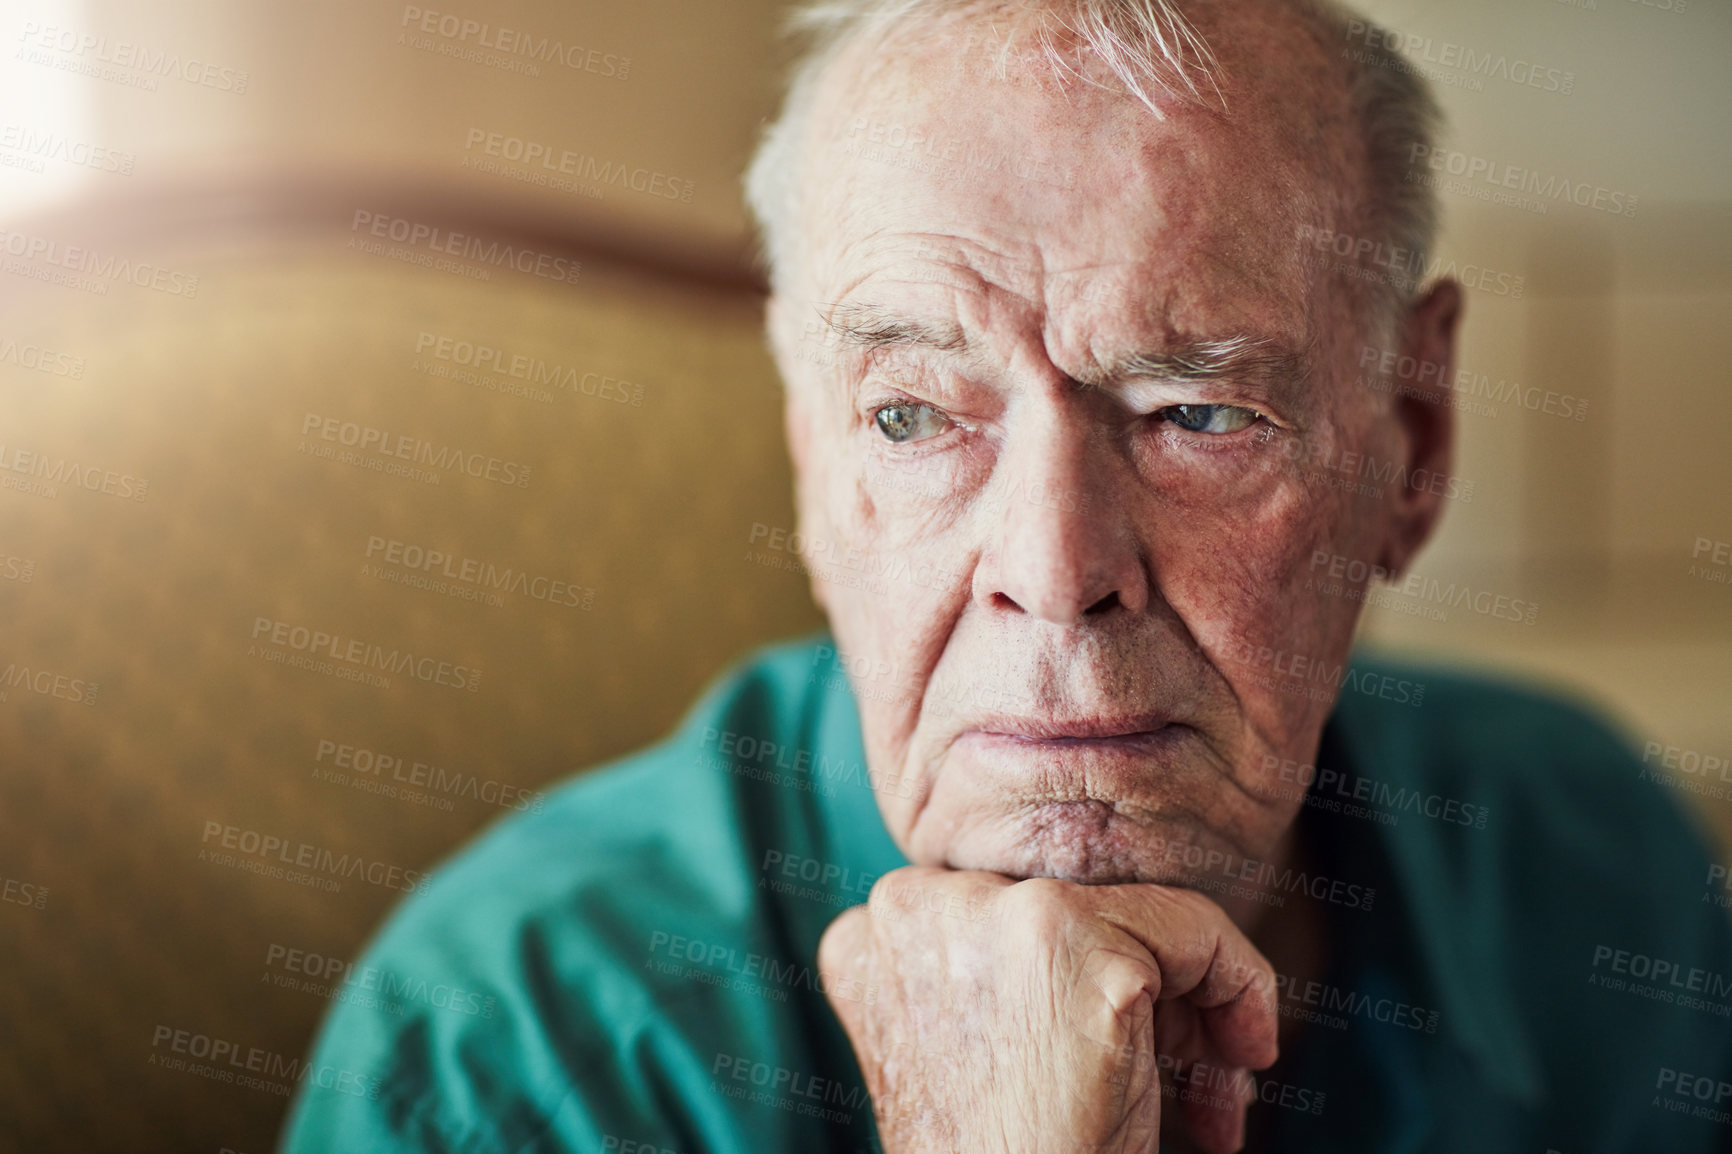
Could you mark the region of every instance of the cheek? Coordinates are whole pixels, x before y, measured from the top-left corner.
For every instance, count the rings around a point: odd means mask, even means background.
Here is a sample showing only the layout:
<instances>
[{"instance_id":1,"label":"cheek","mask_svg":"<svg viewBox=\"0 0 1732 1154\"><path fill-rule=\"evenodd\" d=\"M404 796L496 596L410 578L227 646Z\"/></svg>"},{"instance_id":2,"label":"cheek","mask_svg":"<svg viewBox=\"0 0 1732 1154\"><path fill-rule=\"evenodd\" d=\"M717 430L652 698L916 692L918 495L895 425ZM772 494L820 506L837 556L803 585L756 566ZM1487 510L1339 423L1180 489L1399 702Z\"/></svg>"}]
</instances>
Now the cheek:
<instances>
[{"instance_id":1,"label":"cheek","mask_svg":"<svg viewBox=\"0 0 1732 1154\"><path fill-rule=\"evenodd\" d=\"M861 717L869 769L887 827L897 836L912 823L922 789L915 737L925 709L934 706L932 677L972 589L972 514L978 503L967 496L973 489L968 462L959 454L900 461L867 451L858 438L835 437L812 461L814 467L802 505L803 527L812 543L804 562L823 601Z\"/></svg>"},{"instance_id":2,"label":"cheek","mask_svg":"<svg viewBox=\"0 0 1732 1154\"><path fill-rule=\"evenodd\" d=\"M1300 463L1271 448L1249 467L1167 468L1152 490L1146 538L1163 597L1186 626L1202 654L1232 686L1250 726L1271 743L1284 746L1301 740L1325 718L1352 640L1357 602L1321 596L1307 578L1315 554L1334 550L1364 515L1354 495L1307 479Z\"/></svg>"},{"instance_id":3,"label":"cheek","mask_svg":"<svg viewBox=\"0 0 1732 1154\"><path fill-rule=\"evenodd\" d=\"M830 433L821 456L815 458L811 500L803 502L802 514L811 520L813 538L822 538L825 548L808 560L815 579L824 583L835 629L849 629L861 652L903 657L899 664L909 665L908 654L922 649L933 632L944 629L971 585L974 527L988 468L978 455L966 450L911 456L885 452L872 431L850 425L846 413L830 414Z\"/></svg>"}]
</instances>

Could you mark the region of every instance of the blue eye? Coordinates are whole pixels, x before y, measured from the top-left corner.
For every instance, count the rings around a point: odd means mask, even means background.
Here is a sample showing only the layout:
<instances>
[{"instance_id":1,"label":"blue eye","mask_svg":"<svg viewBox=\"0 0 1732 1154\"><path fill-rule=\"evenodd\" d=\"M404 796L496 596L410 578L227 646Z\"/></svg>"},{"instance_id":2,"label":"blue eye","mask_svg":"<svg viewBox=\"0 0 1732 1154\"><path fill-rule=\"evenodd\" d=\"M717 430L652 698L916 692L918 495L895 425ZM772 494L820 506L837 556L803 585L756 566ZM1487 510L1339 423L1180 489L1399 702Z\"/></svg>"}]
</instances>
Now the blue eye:
<instances>
[{"instance_id":1,"label":"blue eye","mask_svg":"<svg viewBox=\"0 0 1732 1154\"><path fill-rule=\"evenodd\" d=\"M907 443L925 439L943 431L950 423L941 413L930 405L914 402L898 402L878 408L874 415L876 425L886 438L895 443Z\"/></svg>"},{"instance_id":2,"label":"blue eye","mask_svg":"<svg viewBox=\"0 0 1732 1154\"><path fill-rule=\"evenodd\" d=\"M1205 405L1183 405L1169 406L1157 411L1155 415L1188 432L1221 435L1238 431L1248 427L1261 417L1255 410L1239 406L1209 404Z\"/></svg>"}]
</instances>

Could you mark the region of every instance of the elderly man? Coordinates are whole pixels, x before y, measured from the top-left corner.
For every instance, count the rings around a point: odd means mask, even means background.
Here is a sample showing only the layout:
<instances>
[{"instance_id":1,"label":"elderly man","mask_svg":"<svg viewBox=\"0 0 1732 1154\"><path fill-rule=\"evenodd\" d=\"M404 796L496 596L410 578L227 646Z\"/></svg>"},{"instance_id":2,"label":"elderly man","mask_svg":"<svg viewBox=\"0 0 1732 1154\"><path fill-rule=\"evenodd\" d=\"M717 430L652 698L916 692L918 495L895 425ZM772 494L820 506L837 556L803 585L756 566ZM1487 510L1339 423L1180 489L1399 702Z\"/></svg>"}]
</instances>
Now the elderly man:
<instances>
[{"instance_id":1,"label":"elderly man","mask_svg":"<svg viewBox=\"0 0 1732 1154\"><path fill-rule=\"evenodd\" d=\"M405 906L351 975L312 1066L284 1142L289 1151L893 1151L1702 1151L1732 1146L1732 935L1703 889L1713 867L1693 835L1604 728L1574 708L1463 678L1349 661L1353 627L1369 581L1402 572L1455 495L1448 383L1462 293L1448 277L1421 286L1435 211L1405 165L1430 140L1436 113L1420 82L1363 22L1307 0L836 1L806 14L815 38L747 182L770 262L769 338L784 379L800 532L770 534L806 557L834 636L761 654L714 689L667 742L567 786L543 812L502 823Z\"/></svg>"}]
</instances>

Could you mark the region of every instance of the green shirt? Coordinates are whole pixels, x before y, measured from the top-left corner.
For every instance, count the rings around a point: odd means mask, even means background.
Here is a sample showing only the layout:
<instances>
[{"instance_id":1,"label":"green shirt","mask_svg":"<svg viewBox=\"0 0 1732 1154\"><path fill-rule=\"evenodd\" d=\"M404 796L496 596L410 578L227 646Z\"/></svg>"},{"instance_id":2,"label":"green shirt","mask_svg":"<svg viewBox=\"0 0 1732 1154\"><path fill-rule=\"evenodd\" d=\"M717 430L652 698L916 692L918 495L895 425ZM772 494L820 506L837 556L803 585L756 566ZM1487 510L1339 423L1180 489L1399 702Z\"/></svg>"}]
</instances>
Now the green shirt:
<instances>
[{"instance_id":1,"label":"green shirt","mask_svg":"<svg viewBox=\"0 0 1732 1154\"><path fill-rule=\"evenodd\" d=\"M837 912L865 900L874 878L907 863L884 829L866 771L855 703L825 638L766 650L719 682L666 741L560 787L541 813L512 815L438 870L426 889L404 901L355 968L322 1030L281 1147L295 1154L393 1151L802 1154L880 1149L861 1076L815 972L816 942ZM1309 872L1285 872L1272 881L1279 900L1315 902L1328 918L1332 959L1326 981L1282 981L1281 1011L1306 1023L1259 1085L1251 1116L1251 1149L1361 1152L1688 1152L1732 1149L1732 940L1704 845L1626 747L1579 708L1483 680L1360 662L1344 686L1313 768L1282 766L1294 789L1309 787L1298 825L1310 851ZM1263 863L1225 862L1221 885L1259 878Z\"/></svg>"}]
</instances>

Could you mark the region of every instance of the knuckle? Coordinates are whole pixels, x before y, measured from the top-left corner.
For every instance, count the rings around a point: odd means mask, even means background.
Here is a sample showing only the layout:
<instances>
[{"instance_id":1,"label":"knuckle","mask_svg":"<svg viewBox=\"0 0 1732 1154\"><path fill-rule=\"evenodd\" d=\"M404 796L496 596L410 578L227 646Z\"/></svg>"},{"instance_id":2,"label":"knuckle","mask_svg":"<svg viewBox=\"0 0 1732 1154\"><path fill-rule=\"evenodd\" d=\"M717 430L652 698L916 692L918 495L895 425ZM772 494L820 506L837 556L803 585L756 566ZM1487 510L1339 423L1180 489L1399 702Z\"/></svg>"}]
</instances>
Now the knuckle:
<instances>
[{"instance_id":1,"label":"knuckle","mask_svg":"<svg viewBox=\"0 0 1732 1154\"><path fill-rule=\"evenodd\" d=\"M1157 966L1151 962L1116 951L1101 949L1095 952L1091 960L1096 963L1095 985L1100 991L1107 1004L1115 1014L1124 1014L1133 1009L1141 997L1147 995L1151 1002L1158 999L1162 988L1162 976Z\"/></svg>"},{"instance_id":2,"label":"knuckle","mask_svg":"<svg viewBox=\"0 0 1732 1154\"><path fill-rule=\"evenodd\" d=\"M998 896L1004 923L1014 931L1049 945L1062 938L1076 919L1076 914L1070 906L1069 883L1047 878L1031 878L1007 887Z\"/></svg>"}]
</instances>

